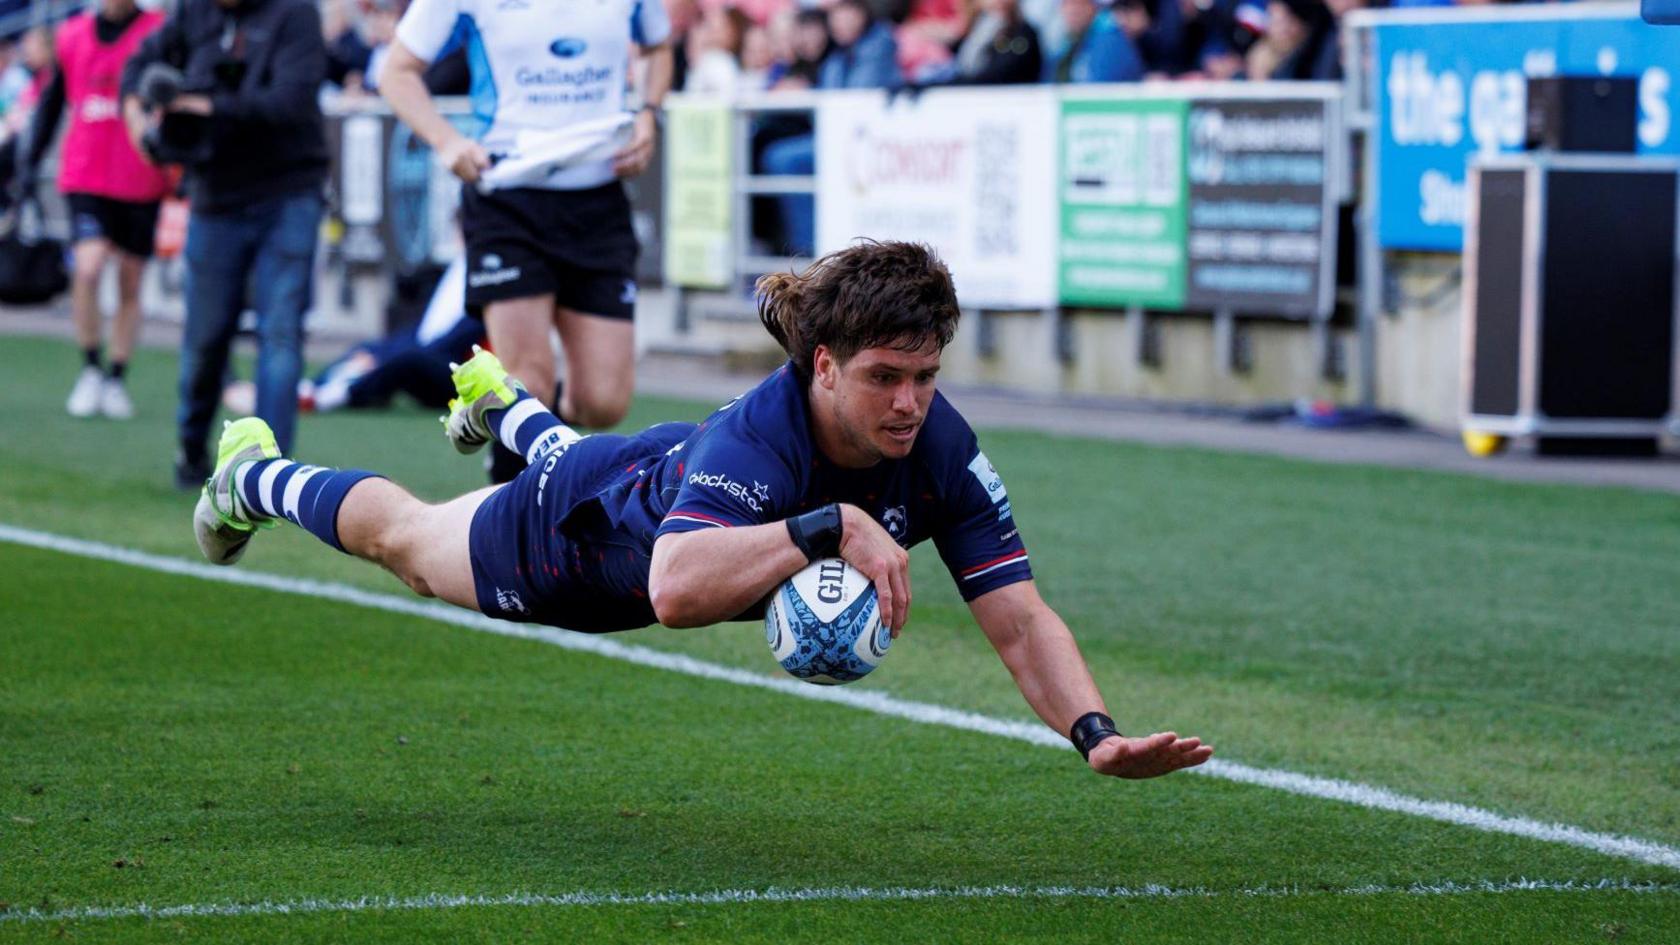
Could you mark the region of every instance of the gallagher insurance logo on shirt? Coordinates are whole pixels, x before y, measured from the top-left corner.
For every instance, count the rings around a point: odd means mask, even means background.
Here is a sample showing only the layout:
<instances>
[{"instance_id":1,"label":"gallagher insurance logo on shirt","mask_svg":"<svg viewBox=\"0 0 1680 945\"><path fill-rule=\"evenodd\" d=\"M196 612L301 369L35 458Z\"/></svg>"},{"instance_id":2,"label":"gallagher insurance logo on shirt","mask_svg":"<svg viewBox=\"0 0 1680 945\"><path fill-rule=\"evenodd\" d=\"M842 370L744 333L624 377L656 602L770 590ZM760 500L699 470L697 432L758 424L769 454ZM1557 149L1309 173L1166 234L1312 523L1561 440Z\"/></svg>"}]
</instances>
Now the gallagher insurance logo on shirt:
<instances>
[{"instance_id":1,"label":"gallagher insurance logo on shirt","mask_svg":"<svg viewBox=\"0 0 1680 945\"><path fill-rule=\"evenodd\" d=\"M1011 507L1003 481L989 460L983 452L977 452L975 457L967 467L984 489L989 499L997 509L997 517L1000 522L1011 515Z\"/></svg>"},{"instance_id":2,"label":"gallagher insurance logo on shirt","mask_svg":"<svg viewBox=\"0 0 1680 945\"><path fill-rule=\"evenodd\" d=\"M566 63L541 66L522 65L514 70L514 80L530 104L541 106L587 104L605 100L608 85L614 81L618 71L611 65L585 55L590 46L585 40L575 37L560 37L550 42L548 49L554 57Z\"/></svg>"}]
</instances>

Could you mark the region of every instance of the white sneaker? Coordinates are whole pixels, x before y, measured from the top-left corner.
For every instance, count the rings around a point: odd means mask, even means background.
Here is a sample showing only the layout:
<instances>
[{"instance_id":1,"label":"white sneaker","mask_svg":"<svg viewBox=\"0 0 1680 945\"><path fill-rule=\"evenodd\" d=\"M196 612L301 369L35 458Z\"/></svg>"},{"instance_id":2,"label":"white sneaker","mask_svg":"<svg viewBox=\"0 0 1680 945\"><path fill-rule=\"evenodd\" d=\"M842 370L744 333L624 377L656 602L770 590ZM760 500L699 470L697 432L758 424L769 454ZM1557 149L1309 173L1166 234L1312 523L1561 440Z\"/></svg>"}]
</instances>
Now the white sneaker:
<instances>
[{"instance_id":1,"label":"white sneaker","mask_svg":"<svg viewBox=\"0 0 1680 945\"><path fill-rule=\"evenodd\" d=\"M99 411L105 379L103 370L88 364L81 371L66 404L67 411L71 416L81 418L91 417Z\"/></svg>"},{"instance_id":2,"label":"white sneaker","mask_svg":"<svg viewBox=\"0 0 1680 945\"><path fill-rule=\"evenodd\" d=\"M237 380L228 384L222 391L222 405L228 412L241 417L252 416L255 412L256 394L254 382Z\"/></svg>"},{"instance_id":3,"label":"white sneaker","mask_svg":"<svg viewBox=\"0 0 1680 945\"><path fill-rule=\"evenodd\" d=\"M133 404L124 382L117 378L107 378L102 385L99 406L100 413L109 419L124 420L132 418L135 410Z\"/></svg>"}]
</instances>

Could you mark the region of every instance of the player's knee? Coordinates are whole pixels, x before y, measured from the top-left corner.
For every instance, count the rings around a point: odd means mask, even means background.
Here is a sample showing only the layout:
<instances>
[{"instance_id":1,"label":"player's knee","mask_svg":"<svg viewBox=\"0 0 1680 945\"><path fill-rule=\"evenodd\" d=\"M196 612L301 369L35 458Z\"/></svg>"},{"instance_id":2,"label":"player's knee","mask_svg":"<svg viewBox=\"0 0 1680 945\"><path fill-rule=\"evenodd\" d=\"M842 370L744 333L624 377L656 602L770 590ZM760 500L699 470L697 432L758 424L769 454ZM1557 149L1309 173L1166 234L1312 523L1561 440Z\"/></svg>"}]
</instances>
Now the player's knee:
<instances>
[{"instance_id":1,"label":"player's knee","mask_svg":"<svg viewBox=\"0 0 1680 945\"><path fill-rule=\"evenodd\" d=\"M429 598L435 596L429 584L424 577L412 570L398 572L399 576L410 589L420 596Z\"/></svg>"},{"instance_id":2,"label":"player's knee","mask_svg":"<svg viewBox=\"0 0 1680 945\"><path fill-rule=\"evenodd\" d=\"M344 539L344 545L358 555L394 573L406 583L410 583L410 575L418 574L418 519L410 510L393 508L378 520L367 523L356 530L353 549L349 538L344 538L343 517L339 522L339 536Z\"/></svg>"},{"instance_id":3,"label":"player's knee","mask_svg":"<svg viewBox=\"0 0 1680 945\"><path fill-rule=\"evenodd\" d=\"M429 583L425 578L422 566L422 550L417 543L417 532L410 521L392 520L379 527L358 535L354 552L388 570L418 595L429 597L433 595Z\"/></svg>"},{"instance_id":4,"label":"player's knee","mask_svg":"<svg viewBox=\"0 0 1680 945\"><path fill-rule=\"evenodd\" d=\"M423 597L435 597L430 583L426 578L417 555L406 549L401 552L387 549L380 562L415 593Z\"/></svg>"},{"instance_id":5,"label":"player's knee","mask_svg":"<svg viewBox=\"0 0 1680 945\"><path fill-rule=\"evenodd\" d=\"M80 288L97 288L103 269L103 257L77 255L73 267L72 278L75 285Z\"/></svg>"}]
</instances>

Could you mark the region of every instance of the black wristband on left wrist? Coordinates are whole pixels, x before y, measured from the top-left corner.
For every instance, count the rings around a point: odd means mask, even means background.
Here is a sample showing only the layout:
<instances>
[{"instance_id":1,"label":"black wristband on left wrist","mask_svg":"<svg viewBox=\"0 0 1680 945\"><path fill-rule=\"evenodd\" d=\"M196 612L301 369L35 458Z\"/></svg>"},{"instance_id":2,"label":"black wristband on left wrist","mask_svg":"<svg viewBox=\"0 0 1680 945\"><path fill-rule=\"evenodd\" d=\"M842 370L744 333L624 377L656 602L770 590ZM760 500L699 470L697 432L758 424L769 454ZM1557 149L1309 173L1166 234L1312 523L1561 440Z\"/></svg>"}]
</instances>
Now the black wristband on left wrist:
<instances>
[{"instance_id":1,"label":"black wristband on left wrist","mask_svg":"<svg viewBox=\"0 0 1680 945\"><path fill-rule=\"evenodd\" d=\"M839 555L842 536L842 517L838 503L831 503L817 509L786 520L790 538L810 562Z\"/></svg>"},{"instance_id":2,"label":"black wristband on left wrist","mask_svg":"<svg viewBox=\"0 0 1680 945\"><path fill-rule=\"evenodd\" d=\"M1111 736L1122 735L1117 730L1112 719L1102 712L1092 711L1081 716L1073 725L1068 736L1073 745L1087 761L1091 750L1102 741Z\"/></svg>"}]
</instances>

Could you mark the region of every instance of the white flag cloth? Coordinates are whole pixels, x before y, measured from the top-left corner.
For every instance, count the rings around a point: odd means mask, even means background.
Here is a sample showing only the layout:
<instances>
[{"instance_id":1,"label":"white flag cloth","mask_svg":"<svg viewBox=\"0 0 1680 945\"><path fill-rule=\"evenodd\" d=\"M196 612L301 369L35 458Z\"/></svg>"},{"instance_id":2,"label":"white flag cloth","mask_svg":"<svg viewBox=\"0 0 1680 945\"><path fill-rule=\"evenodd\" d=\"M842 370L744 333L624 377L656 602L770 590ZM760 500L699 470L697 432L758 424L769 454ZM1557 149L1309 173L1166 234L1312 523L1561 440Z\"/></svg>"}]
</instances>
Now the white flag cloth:
<instances>
[{"instance_id":1,"label":"white flag cloth","mask_svg":"<svg viewBox=\"0 0 1680 945\"><path fill-rule=\"evenodd\" d=\"M513 149L501 155L493 166L481 174L478 186L480 192L519 187L545 187L552 177L571 166L608 159L629 144L635 114L624 112L604 118L579 123L563 129L542 131L524 130L517 132Z\"/></svg>"}]
</instances>

